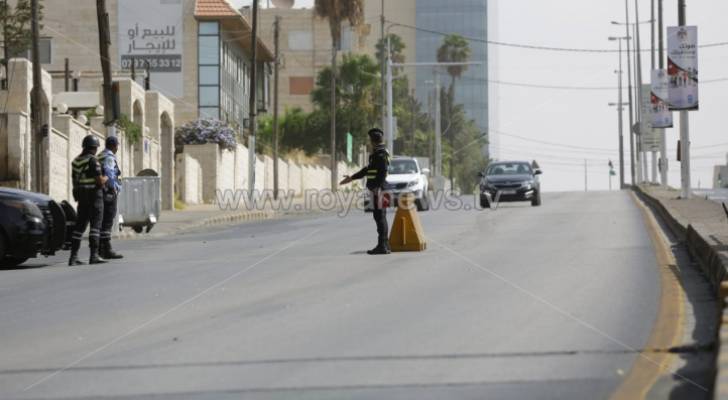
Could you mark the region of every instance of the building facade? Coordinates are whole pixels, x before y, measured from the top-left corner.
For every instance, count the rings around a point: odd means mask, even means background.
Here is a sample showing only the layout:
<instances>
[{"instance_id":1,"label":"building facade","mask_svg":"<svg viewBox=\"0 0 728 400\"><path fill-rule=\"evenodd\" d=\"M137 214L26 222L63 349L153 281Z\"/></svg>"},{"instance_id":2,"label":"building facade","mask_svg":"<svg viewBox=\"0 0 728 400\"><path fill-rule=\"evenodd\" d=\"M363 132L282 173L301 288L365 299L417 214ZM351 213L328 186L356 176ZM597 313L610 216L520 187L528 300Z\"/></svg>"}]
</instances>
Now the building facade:
<instances>
[{"instance_id":1,"label":"building facade","mask_svg":"<svg viewBox=\"0 0 728 400\"><path fill-rule=\"evenodd\" d=\"M274 25L276 17L280 17L280 25L279 42L281 61L279 76L279 112L297 107L309 112L313 110L311 96L317 76L321 70L331 65L332 49L332 40L328 20L317 17L313 9L283 9L269 8L261 10L259 30L262 40L272 47L274 42ZM362 53L366 51L367 30L365 26L355 30L348 26L343 26L341 48L338 54L339 59L349 52Z\"/></svg>"},{"instance_id":2,"label":"building facade","mask_svg":"<svg viewBox=\"0 0 728 400\"><path fill-rule=\"evenodd\" d=\"M178 124L201 118L217 118L228 121L233 125L243 127L249 113L248 104L251 46L250 39L251 27L249 21L226 0L107 0L111 38L110 55L114 78L133 77L143 86L145 74L149 71L150 89L161 93L174 101ZM101 79L96 4L95 0L44 0L43 37L48 49L43 55L44 67L53 76L53 92L78 91L96 92ZM268 88L273 55L269 47L260 39L258 43L259 110L266 110L270 98ZM66 76L66 58L69 66L70 76Z\"/></svg>"},{"instance_id":3,"label":"building facade","mask_svg":"<svg viewBox=\"0 0 728 400\"><path fill-rule=\"evenodd\" d=\"M433 0L416 0L416 24L418 28L435 32L418 31L416 39L416 58L418 62L432 62L437 60L437 51L442 43L446 33L455 33L467 38L471 49L471 61L484 63L480 65L469 66L464 74L455 83L455 102L463 104L468 117L474 120L482 132L487 132L489 127L488 82L488 11L487 0L460 0L448 2L448 6L444 8L441 1ZM432 90L432 71L418 71L416 88L418 99L427 105L427 93ZM443 86L449 85L450 79L445 72L441 72L440 79Z\"/></svg>"}]
</instances>

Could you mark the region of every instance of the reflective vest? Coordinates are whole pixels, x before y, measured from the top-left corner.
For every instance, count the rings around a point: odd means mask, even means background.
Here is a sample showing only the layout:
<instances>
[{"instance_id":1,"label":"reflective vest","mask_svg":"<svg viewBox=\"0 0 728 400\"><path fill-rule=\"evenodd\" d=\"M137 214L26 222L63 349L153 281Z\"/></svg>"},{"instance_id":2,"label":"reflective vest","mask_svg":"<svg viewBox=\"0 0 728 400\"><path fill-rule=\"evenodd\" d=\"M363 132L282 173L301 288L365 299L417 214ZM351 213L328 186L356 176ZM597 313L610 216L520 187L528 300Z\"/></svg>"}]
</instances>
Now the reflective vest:
<instances>
[{"instance_id":1,"label":"reflective vest","mask_svg":"<svg viewBox=\"0 0 728 400\"><path fill-rule=\"evenodd\" d=\"M96 188L96 177L91 169L91 160L96 161L94 156L90 154L82 154L74 159L72 162L72 182L74 188L78 188L91 189Z\"/></svg>"}]
</instances>

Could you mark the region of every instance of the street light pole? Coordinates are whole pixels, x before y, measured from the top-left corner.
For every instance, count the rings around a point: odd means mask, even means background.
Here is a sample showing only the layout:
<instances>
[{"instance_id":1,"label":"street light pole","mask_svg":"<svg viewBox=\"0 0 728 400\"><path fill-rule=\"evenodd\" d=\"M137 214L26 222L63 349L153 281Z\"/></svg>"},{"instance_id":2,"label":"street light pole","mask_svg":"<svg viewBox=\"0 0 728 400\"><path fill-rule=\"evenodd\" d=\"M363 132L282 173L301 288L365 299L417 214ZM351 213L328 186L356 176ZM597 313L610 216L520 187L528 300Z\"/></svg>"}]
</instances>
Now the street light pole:
<instances>
[{"instance_id":1,"label":"street light pole","mask_svg":"<svg viewBox=\"0 0 728 400\"><path fill-rule=\"evenodd\" d=\"M623 72L621 68L622 67L621 58L621 40L620 42L620 68L618 72L618 86L619 90L618 101L618 112L619 134L619 152L620 174L620 187L622 190L625 186L624 159L624 149L623 126L623 106L622 83L622 76Z\"/></svg>"},{"instance_id":2,"label":"street light pole","mask_svg":"<svg viewBox=\"0 0 728 400\"><path fill-rule=\"evenodd\" d=\"M31 0L31 27L32 45L31 49L32 55L32 80L33 84L31 110L32 137L36 138L33 148L34 159L33 188L38 192L43 192L44 186L42 182L44 175L41 171L43 167L43 143L44 141L42 129L42 90L43 92L39 48L39 0ZM8 38L4 37L6 48Z\"/></svg>"},{"instance_id":3,"label":"street light pole","mask_svg":"<svg viewBox=\"0 0 728 400\"><path fill-rule=\"evenodd\" d=\"M627 55L628 77L628 91L629 113L629 123L630 145L630 159L631 181L632 185L636 184L636 166L635 168L636 161L635 157L636 149L635 136L632 128L634 125L634 116L633 109L634 105L632 87L632 65L631 56L630 41L627 39ZM629 5L628 0L625 0L626 20L625 28L626 30L626 37L630 37L629 20Z\"/></svg>"},{"instance_id":4,"label":"street light pole","mask_svg":"<svg viewBox=\"0 0 728 400\"><path fill-rule=\"evenodd\" d=\"M641 162L640 169L641 167L641 181L645 182L648 181L647 162L644 146L644 135L645 117L642 113L643 83L643 74L641 46L640 23L635 23L636 37L637 69L636 73L637 93L637 101L639 128L639 158ZM639 22L639 1L635 1L635 20Z\"/></svg>"},{"instance_id":5,"label":"street light pole","mask_svg":"<svg viewBox=\"0 0 728 400\"><path fill-rule=\"evenodd\" d=\"M655 25L656 18L655 0L651 0L651 64L650 77L651 75L651 71L656 68L656 48ZM657 179L657 174L658 170L657 165L657 153L654 147L651 150L651 182L656 184L658 180ZM653 133L656 133L655 129L653 127Z\"/></svg>"},{"instance_id":6,"label":"street light pole","mask_svg":"<svg viewBox=\"0 0 728 400\"><path fill-rule=\"evenodd\" d=\"M689 126L689 112L684 110L680 112L680 136L681 144L680 148L681 154L681 179L682 199L689 199L691 196L690 155ZM678 10L679 26L686 26L686 0L678 0Z\"/></svg>"},{"instance_id":7,"label":"street light pole","mask_svg":"<svg viewBox=\"0 0 728 400\"><path fill-rule=\"evenodd\" d=\"M274 47L275 51L274 70L274 93L273 116L273 156L274 194L273 192L274 199L278 199L279 193L279 169L278 165L279 161L278 157L279 147L279 80L280 58L279 40L280 32L280 25L281 17L277 15L274 22Z\"/></svg>"},{"instance_id":8,"label":"street light pole","mask_svg":"<svg viewBox=\"0 0 728 400\"><path fill-rule=\"evenodd\" d=\"M255 182L256 178L255 170L256 164L256 152L255 148L257 125L256 117L257 117L257 37L258 15L258 6L259 0L253 0L252 9L252 23L251 46L251 62L250 85L249 112L249 129L248 152L248 193L250 200L254 199Z\"/></svg>"},{"instance_id":9,"label":"street light pole","mask_svg":"<svg viewBox=\"0 0 728 400\"><path fill-rule=\"evenodd\" d=\"M662 186L668 186L668 166L666 129L661 129L661 145L660 143L661 150L660 173L660 181ZM659 32L658 36L659 44L659 68L664 70L664 38L663 15L663 0L658 0L658 28Z\"/></svg>"}]
</instances>

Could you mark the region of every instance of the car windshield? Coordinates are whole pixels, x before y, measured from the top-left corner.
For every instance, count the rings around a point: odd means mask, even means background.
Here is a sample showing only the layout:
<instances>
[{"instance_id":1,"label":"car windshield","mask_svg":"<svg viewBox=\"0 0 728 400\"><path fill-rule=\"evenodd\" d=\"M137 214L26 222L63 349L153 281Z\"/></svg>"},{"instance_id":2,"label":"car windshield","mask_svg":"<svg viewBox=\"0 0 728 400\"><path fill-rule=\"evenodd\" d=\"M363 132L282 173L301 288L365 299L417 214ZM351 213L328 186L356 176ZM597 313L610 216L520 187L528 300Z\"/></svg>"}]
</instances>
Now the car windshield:
<instances>
[{"instance_id":1,"label":"car windshield","mask_svg":"<svg viewBox=\"0 0 728 400\"><path fill-rule=\"evenodd\" d=\"M486 175L488 176L511 175L525 175L532 174L531 167L526 163L501 163L492 165L488 169Z\"/></svg>"},{"instance_id":2,"label":"car windshield","mask_svg":"<svg viewBox=\"0 0 728 400\"><path fill-rule=\"evenodd\" d=\"M405 160L395 160L391 161L389 168L388 173L393 175L404 174L413 174L417 173L417 163L413 160L407 159Z\"/></svg>"}]
</instances>

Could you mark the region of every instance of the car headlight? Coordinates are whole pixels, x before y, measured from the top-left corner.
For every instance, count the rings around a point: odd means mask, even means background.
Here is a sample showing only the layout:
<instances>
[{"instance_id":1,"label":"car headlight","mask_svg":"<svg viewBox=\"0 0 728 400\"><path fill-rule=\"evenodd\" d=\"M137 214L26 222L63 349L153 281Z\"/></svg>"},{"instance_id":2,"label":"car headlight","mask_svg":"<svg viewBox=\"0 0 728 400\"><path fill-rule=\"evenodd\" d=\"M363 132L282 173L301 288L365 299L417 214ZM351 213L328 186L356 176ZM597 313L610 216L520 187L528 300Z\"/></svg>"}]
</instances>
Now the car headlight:
<instances>
[{"instance_id":1,"label":"car headlight","mask_svg":"<svg viewBox=\"0 0 728 400\"><path fill-rule=\"evenodd\" d=\"M408 186L409 188L417 186L419 183L419 181L415 180L417 181L412 181L408 183Z\"/></svg>"},{"instance_id":2,"label":"car headlight","mask_svg":"<svg viewBox=\"0 0 728 400\"><path fill-rule=\"evenodd\" d=\"M12 200L5 203L8 205L19 210L24 217L31 219L35 219L36 218L42 220L43 218L43 214L36 204L28 200Z\"/></svg>"},{"instance_id":3,"label":"car headlight","mask_svg":"<svg viewBox=\"0 0 728 400\"><path fill-rule=\"evenodd\" d=\"M522 183L521 187L525 189L531 189L533 186L534 181L526 181Z\"/></svg>"}]
</instances>

